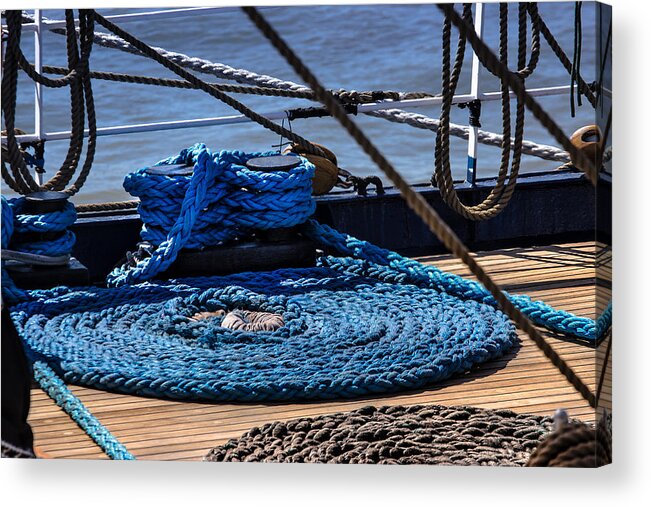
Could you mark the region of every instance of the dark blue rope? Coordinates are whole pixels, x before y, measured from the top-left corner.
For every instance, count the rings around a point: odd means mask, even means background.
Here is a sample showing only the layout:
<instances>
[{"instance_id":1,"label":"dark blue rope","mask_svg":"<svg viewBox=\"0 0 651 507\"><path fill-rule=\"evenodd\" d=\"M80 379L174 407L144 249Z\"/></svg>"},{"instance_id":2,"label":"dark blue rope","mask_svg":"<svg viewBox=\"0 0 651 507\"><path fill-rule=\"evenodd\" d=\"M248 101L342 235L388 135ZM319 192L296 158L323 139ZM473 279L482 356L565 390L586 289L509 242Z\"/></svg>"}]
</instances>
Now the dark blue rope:
<instances>
[{"instance_id":1,"label":"dark blue rope","mask_svg":"<svg viewBox=\"0 0 651 507\"><path fill-rule=\"evenodd\" d=\"M75 243L75 235L67 229L75 222L77 215L73 204L68 202L63 210L34 215L24 213L25 201L24 197L9 200L1 195L2 207L2 249L10 249L26 253L55 257L70 254ZM5 301L9 304L29 299L29 293L17 287L3 265L2 272L2 295ZM55 237L47 240L34 239L34 233L38 234L49 233L55 233Z\"/></svg>"},{"instance_id":2,"label":"dark blue rope","mask_svg":"<svg viewBox=\"0 0 651 507\"><path fill-rule=\"evenodd\" d=\"M67 202L63 210L34 215L24 214L25 198L21 197L7 201L8 205L12 209L14 217L14 227L10 247L16 250L23 252L55 257L71 253L75 240L75 235L67 229L76 221L77 216L73 203ZM22 236L29 233L61 233L55 239L44 241L27 240ZM6 200L3 196L3 208Z\"/></svg>"}]
</instances>

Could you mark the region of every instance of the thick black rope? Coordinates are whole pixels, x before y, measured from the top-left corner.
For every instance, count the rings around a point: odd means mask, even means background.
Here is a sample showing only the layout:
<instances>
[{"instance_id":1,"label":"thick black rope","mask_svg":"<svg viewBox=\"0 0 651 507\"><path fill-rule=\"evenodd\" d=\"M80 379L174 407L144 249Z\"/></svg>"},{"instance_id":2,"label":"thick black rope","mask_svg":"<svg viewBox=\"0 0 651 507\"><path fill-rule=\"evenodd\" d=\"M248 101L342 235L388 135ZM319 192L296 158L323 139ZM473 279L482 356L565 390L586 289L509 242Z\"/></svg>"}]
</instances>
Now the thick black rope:
<instances>
[{"instance_id":1,"label":"thick black rope","mask_svg":"<svg viewBox=\"0 0 651 507\"><path fill-rule=\"evenodd\" d=\"M513 305L500 288L476 261L467 248L420 193L415 192L348 115L342 106L331 93L326 90L312 73L257 10L252 7L243 7L242 9L263 34L310 87L319 101L323 103L366 153L391 180L409 206L452 253L462 260L496 300L501 308L522 330L526 332L545 355L592 407L596 407L595 396L588 387L546 341L538 329ZM455 17L450 16L454 23Z\"/></svg>"},{"instance_id":2,"label":"thick black rope","mask_svg":"<svg viewBox=\"0 0 651 507\"><path fill-rule=\"evenodd\" d=\"M535 24L558 59L571 77L572 74L572 63L555 38L541 16L539 14L535 3L529 3L529 10L535 21ZM577 71L575 77L579 92L583 95L594 108L596 108L597 101L590 87Z\"/></svg>"},{"instance_id":3,"label":"thick black rope","mask_svg":"<svg viewBox=\"0 0 651 507\"><path fill-rule=\"evenodd\" d=\"M571 71L570 92L570 104L571 116L575 118L576 110L576 105L581 106L581 93L575 94L575 84L577 81L577 77L580 73L582 45L582 18L581 16L582 2L579 1L575 2L574 25L574 38L573 59Z\"/></svg>"}]
</instances>

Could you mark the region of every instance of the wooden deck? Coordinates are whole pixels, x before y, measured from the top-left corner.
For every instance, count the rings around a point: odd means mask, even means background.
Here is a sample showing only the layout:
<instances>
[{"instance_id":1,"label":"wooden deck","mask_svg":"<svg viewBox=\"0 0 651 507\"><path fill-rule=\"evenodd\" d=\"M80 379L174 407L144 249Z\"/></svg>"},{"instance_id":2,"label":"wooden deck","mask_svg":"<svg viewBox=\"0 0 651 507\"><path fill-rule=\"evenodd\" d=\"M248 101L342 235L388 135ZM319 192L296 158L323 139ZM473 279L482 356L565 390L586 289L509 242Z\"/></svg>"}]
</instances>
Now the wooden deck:
<instances>
[{"instance_id":1,"label":"wooden deck","mask_svg":"<svg viewBox=\"0 0 651 507\"><path fill-rule=\"evenodd\" d=\"M199 460L213 447L251 428L268 422L349 410L368 405L426 404L467 405L494 409L507 408L519 412L550 415L558 408L566 408L571 416L593 423L595 413L525 335L521 347L499 360L484 364L462 376L423 390L378 398L333 402L266 404L209 404L167 401L115 394L73 386L73 391L102 423L139 459L162 460ZM610 251L592 243L580 243L540 247L510 249L477 254L481 263L505 289L515 293L525 293L561 309L594 318L596 305L602 309L610 298ZM33 389L30 419L38 446L52 458L106 458L100 449L40 389ZM595 390L599 377L595 363L604 356L605 347L593 348L544 333L552 345L591 389ZM467 276L467 269L449 255L421 258L425 262L433 262L443 269ZM605 406L610 404L610 372L608 368L601 397Z\"/></svg>"}]
</instances>

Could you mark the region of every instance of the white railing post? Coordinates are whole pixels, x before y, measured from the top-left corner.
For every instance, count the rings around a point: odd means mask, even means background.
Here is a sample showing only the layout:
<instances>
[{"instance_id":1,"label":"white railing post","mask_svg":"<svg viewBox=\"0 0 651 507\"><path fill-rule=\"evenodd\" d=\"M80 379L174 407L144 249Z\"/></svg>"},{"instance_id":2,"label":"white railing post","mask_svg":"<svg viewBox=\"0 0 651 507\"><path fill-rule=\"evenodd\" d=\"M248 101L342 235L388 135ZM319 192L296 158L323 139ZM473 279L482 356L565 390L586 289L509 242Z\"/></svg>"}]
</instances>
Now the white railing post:
<instances>
[{"instance_id":1,"label":"white railing post","mask_svg":"<svg viewBox=\"0 0 651 507\"><path fill-rule=\"evenodd\" d=\"M478 139L478 133L479 127L470 125L468 144L468 152L466 181L472 184L475 183L477 176L477 161ZM480 73L481 67L479 59L473 51L472 69L471 72L471 87L470 94L473 100L479 100L480 92ZM483 38L483 29L484 7L483 3L476 3L475 8L474 27L477 34L480 38Z\"/></svg>"},{"instance_id":2,"label":"white railing post","mask_svg":"<svg viewBox=\"0 0 651 507\"><path fill-rule=\"evenodd\" d=\"M42 11L39 9L35 9L34 14L35 21L34 44L34 64L35 68L38 73L42 73ZM44 136L43 115L43 87L36 81L34 82L35 90L35 101L34 105L35 115L34 121L35 127L34 131L38 140L43 140ZM35 176L36 181L39 186L43 184L43 174L36 167Z\"/></svg>"}]
</instances>

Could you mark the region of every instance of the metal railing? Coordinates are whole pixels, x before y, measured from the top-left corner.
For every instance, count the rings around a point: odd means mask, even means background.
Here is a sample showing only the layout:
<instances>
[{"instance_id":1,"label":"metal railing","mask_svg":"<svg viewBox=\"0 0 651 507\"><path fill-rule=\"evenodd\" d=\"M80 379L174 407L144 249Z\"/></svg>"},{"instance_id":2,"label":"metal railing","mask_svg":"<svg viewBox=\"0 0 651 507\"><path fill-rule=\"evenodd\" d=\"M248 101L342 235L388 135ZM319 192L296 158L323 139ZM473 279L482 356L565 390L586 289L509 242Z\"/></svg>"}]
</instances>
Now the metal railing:
<instances>
[{"instance_id":1,"label":"metal railing","mask_svg":"<svg viewBox=\"0 0 651 507\"><path fill-rule=\"evenodd\" d=\"M97 136L105 136L170 130L246 123L253 121L242 114L181 120L175 120L101 127L96 129ZM211 7L207 8L183 8L106 16L112 21L121 22L174 19L239 10L239 7ZM71 130L46 132L43 115L43 87L35 81L35 126L34 133L16 136L18 142L28 142L40 140L62 140L71 138ZM34 31L34 65L38 72L42 72L42 43L44 31L65 26L65 21L56 20L44 20L40 9L36 9L34 13L34 23L23 24L23 30ZM473 52L470 93L455 95L453 99L454 104L466 103L477 100L484 102L500 100L502 95L500 91L482 92L480 88L480 75L481 65L478 57ZM358 113L370 112L399 106L407 109L439 105L442 100L440 96L427 98L410 99L360 104L357 108ZM477 175L477 152L479 128L471 125L469 129L468 150L467 182L474 183ZM529 94L535 97L568 94L570 85L563 85L528 89ZM481 37L483 33L485 7L484 3L476 3L474 21L476 33ZM276 110L260 113L270 120L282 120L287 118L287 110ZM36 172L37 182L42 185L42 174ZM275 7L262 7L261 10L270 9ZM516 96L511 92L511 98Z\"/></svg>"}]
</instances>

